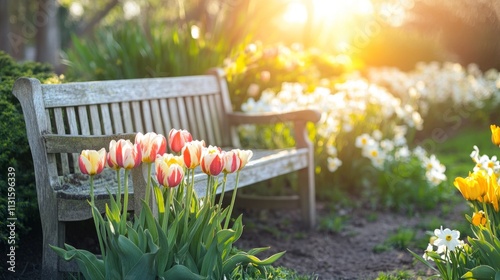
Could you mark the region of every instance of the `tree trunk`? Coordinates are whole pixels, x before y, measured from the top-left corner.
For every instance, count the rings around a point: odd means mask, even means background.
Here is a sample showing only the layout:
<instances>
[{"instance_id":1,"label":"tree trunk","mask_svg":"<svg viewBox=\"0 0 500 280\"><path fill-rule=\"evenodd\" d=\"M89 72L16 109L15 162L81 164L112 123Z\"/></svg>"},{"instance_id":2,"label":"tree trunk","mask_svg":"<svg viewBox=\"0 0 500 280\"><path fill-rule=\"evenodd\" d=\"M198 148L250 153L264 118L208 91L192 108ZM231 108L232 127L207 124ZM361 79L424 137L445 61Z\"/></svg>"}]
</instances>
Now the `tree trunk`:
<instances>
[{"instance_id":1,"label":"tree trunk","mask_svg":"<svg viewBox=\"0 0 500 280\"><path fill-rule=\"evenodd\" d=\"M11 50L8 35L10 30L9 25L8 0L0 0L0 50L2 50L9 54Z\"/></svg>"},{"instance_id":2,"label":"tree trunk","mask_svg":"<svg viewBox=\"0 0 500 280\"><path fill-rule=\"evenodd\" d=\"M36 61L45 62L52 64L56 69L59 65L60 38L57 14L58 7L57 0L38 0L38 9L34 18L34 23L37 28L36 41Z\"/></svg>"}]
</instances>

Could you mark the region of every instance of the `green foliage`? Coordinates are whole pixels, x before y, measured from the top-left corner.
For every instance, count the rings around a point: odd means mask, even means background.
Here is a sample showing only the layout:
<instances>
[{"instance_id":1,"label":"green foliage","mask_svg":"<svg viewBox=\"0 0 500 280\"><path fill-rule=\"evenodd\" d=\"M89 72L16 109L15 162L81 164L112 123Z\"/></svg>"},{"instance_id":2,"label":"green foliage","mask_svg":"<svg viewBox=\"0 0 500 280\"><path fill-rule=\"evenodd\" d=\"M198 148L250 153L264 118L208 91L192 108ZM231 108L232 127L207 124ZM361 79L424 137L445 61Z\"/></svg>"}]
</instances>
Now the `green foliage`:
<instances>
[{"instance_id":1,"label":"green foliage","mask_svg":"<svg viewBox=\"0 0 500 280\"><path fill-rule=\"evenodd\" d=\"M425 176L426 169L422 167L421 160L413 156L409 162L391 161L386 162L383 173L380 177L375 191L378 202L383 208L401 210L405 211L410 214L416 210L431 209L449 197L451 193L448 184L442 183L436 186L432 186L426 181Z\"/></svg>"},{"instance_id":2,"label":"green foliage","mask_svg":"<svg viewBox=\"0 0 500 280\"><path fill-rule=\"evenodd\" d=\"M412 229L405 228L401 228L397 230L397 232L390 236L388 238L386 242L391 246L396 249L403 250L408 247L414 241L415 235L415 231Z\"/></svg>"},{"instance_id":3,"label":"green foliage","mask_svg":"<svg viewBox=\"0 0 500 280\"><path fill-rule=\"evenodd\" d=\"M9 56L5 53L0 51L0 120L0 137L2 140L0 143L0 167L2 174L0 177L0 203L1 207L0 216L0 227L5 228L5 223L7 219L6 203L7 193L7 170L9 166L15 168L16 189L15 193L16 197L16 231L19 236L28 233L30 227L39 220L35 181L32 158L29 148L24 120L20 104L12 93L12 88L16 79L22 77L31 77L39 79L43 83L59 83L60 79L52 72L52 68L46 64L35 63L31 62L23 63L17 63ZM5 231L0 231L0 244L6 241Z\"/></svg>"},{"instance_id":4,"label":"green foliage","mask_svg":"<svg viewBox=\"0 0 500 280\"><path fill-rule=\"evenodd\" d=\"M219 186L218 182L213 176L208 179L206 196L199 199L194 191L194 170L188 170L187 177L191 180L184 181L176 188L158 186L155 181L151 180L156 199L154 203L159 214L155 217L148 203L148 197L143 200L141 212L132 222L127 220L128 179L125 183L123 204L110 195L110 203L106 205L105 218L101 216L94 203L92 177L91 178L91 207L101 250L101 258L86 250L81 250L67 244L62 248L52 246L55 252L66 261L74 260L78 263L80 271L86 279L223 279L248 266L254 267L266 276L266 268L280 258L285 252L278 253L262 260L255 256L269 248L254 248L247 252L234 248L233 244L239 239L243 231L242 217L241 215L229 226L235 197L227 209L222 207L222 200L216 203L216 191ZM128 178L128 170L125 170L125 178ZM148 181L147 194L151 186ZM149 166L148 176L152 173ZM116 197L122 197L120 191Z\"/></svg>"},{"instance_id":5,"label":"green foliage","mask_svg":"<svg viewBox=\"0 0 500 280\"><path fill-rule=\"evenodd\" d=\"M340 233L345 227L346 223L348 219L346 215L339 215L334 213L330 213L330 214L326 216L321 218L319 222L319 229L335 233Z\"/></svg>"},{"instance_id":6,"label":"green foliage","mask_svg":"<svg viewBox=\"0 0 500 280\"><path fill-rule=\"evenodd\" d=\"M398 270L398 271L387 273L382 272L380 273L379 274L375 280L400 280L411 279L415 279L415 275L412 273L408 271L402 270Z\"/></svg>"},{"instance_id":7,"label":"green foliage","mask_svg":"<svg viewBox=\"0 0 500 280\"><path fill-rule=\"evenodd\" d=\"M387 251L393 248L399 250L403 250L409 247L413 243L415 242L415 230L407 228L399 228L396 232L389 236L387 238L383 243L375 245L373 249L374 253L379 253Z\"/></svg>"},{"instance_id":8,"label":"green foliage","mask_svg":"<svg viewBox=\"0 0 500 280\"><path fill-rule=\"evenodd\" d=\"M270 280L279 280L283 279L292 280L314 280L319 278L314 275L300 275L295 271L289 268L282 267L264 266L265 271L264 272L258 269L254 266L248 265L250 266L240 266L234 270L230 278L228 279L237 280L259 280L263 279Z\"/></svg>"},{"instance_id":9,"label":"green foliage","mask_svg":"<svg viewBox=\"0 0 500 280\"><path fill-rule=\"evenodd\" d=\"M126 79L151 77L193 75L205 73L208 69L222 64L225 57L229 55L230 47L223 37L219 40L212 40L201 32L199 38L192 38L190 28L196 28L192 25L186 26L171 26L167 27L160 25L143 26L132 22L125 22L115 26L105 27L97 31L93 38L83 39L74 36L72 40L74 48L67 51L66 63L69 67L67 75L69 79L90 80Z\"/></svg>"}]
</instances>

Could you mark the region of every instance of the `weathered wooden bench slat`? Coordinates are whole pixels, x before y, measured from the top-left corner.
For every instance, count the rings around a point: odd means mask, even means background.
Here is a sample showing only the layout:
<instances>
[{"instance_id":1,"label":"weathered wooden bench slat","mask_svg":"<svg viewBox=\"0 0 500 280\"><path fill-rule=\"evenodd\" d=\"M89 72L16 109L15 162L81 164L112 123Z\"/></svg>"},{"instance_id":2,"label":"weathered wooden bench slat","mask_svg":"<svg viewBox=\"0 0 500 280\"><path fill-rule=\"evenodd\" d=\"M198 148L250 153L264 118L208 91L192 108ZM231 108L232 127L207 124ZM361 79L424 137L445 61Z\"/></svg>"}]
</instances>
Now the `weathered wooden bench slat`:
<instances>
[{"instance_id":1,"label":"weathered wooden bench slat","mask_svg":"<svg viewBox=\"0 0 500 280\"><path fill-rule=\"evenodd\" d=\"M83 82L58 85L56 88L51 85L42 85L42 89L44 93L45 108L74 106L120 102L127 102L148 100L152 99L173 98L184 96L215 94L221 91L218 81L214 79L206 79L206 76L189 76L185 77L173 77L166 80L162 78L138 79L134 79L122 80L118 83L114 81ZM73 97L70 99L66 98L69 96Z\"/></svg>"},{"instance_id":2,"label":"weathered wooden bench slat","mask_svg":"<svg viewBox=\"0 0 500 280\"><path fill-rule=\"evenodd\" d=\"M99 105L100 110L103 129L104 134L107 135L113 134L113 126L111 122L112 118L111 119L109 108L109 104L101 104L103 105Z\"/></svg>"},{"instance_id":3,"label":"weathered wooden bench slat","mask_svg":"<svg viewBox=\"0 0 500 280\"><path fill-rule=\"evenodd\" d=\"M160 109L159 114L160 118L162 121L163 125L162 129L163 133L159 132L158 133L165 135L167 138L167 132L164 130L169 127L173 127L171 123L169 114L168 113L168 107L167 100L163 99L159 101L160 105Z\"/></svg>"},{"instance_id":4,"label":"weathered wooden bench slat","mask_svg":"<svg viewBox=\"0 0 500 280\"><path fill-rule=\"evenodd\" d=\"M132 111L130 107L131 103L121 103L121 110L119 115L116 116L121 119L124 127L124 132L127 132L134 131L134 122L132 118Z\"/></svg>"},{"instance_id":5,"label":"weathered wooden bench slat","mask_svg":"<svg viewBox=\"0 0 500 280\"><path fill-rule=\"evenodd\" d=\"M46 150L48 154L63 153L79 153L83 150L90 149L98 150L105 147L107 151L111 140L124 139L134 141L136 133L122 133L124 134L102 135L69 135L47 134L41 136L45 142Z\"/></svg>"},{"instance_id":6,"label":"weathered wooden bench slat","mask_svg":"<svg viewBox=\"0 0 500 280\"><path fill-rule=\"evenodd\" d=\"M90 120L92 128L92 134L95 135L101 135L102 133L101 122L101 118L97 105L90 105L88 111L89 109L90 117L91 115Z\"/></svg>"},{"instance_id":7,"label":"weathered wooden bench slat","mask_svg":"<svg viewBox=\"0 0 500 280\"><path fill-rule=\"evenodd\" d=\"M154 131L156 132L164 135L163 131L164 131L162 119L158 116L152 116L153 128L150 130L147 131ZM159 112L160 108L158 100L151 100L150 103L151 110L151 114L154 112Z\"/></svg>"},{"instance_id":8,"label":"weathered wooden bench slat","mask_svg":"<svg viewBox=\"0 0 500 280\"><path fill-rule=\"evenodd\" d=\"M202 139L208 139L207 128L206 130L206 125L204 125L204 119L202 114L202 110L201 101L199 96L194 96L190 98L192 98L194 105L194 112L197 112L194 115L195 122L197 122L198 130L198 134L201 140Z\"/></svg>"},{"instance_id":9,"label":"weathered wooden bench slat","mask_svg":"<svg viewBox=\"0 0 500 280\"><path fill-rule=\"evenodd\" d=\"M79 106L77 110L78 110L78 114L81 132L81 134L86 135L90 135L90 126L88 118L87 109L87 107L85 106Z\"/></svg>"},{"instance_id":10,"label":"weathered wooden bench slat","mask_svg":"<svg viewBox=\"0 0 500 280\"><path fill-rule=\"evenodd\" d=\"M123 125L122 122L121 111L120 104L118 103L112 103L111 106L111 112L113 127L113 133L123 133L124 131ZM123 119L127 118L125 117L125 115Z\"/></svg>"},{"instance_id":11,"label":"weathered wooden bench slat","mask_svg":"<svg viewBox=\"0 0 500 280\"><path fill-rule=\"evenodd\" d=\"M54 117L56 128L57 133L60 134L66 134L64 121L63 110L62 108L54 108ZM60 161L61 165L62 173L65 174L69 173L69 164L68 155L64 153L59 154L61 160Z\"/></svg>"},{"instance_id":12,"label":"weathered wooden bench slat","mask_svg":"<svg viewBox=\"0 0 500 280\"><path fill-rule=\"evenodd\" d=\"M170 98L172 99L168 99L167 104L168 102L168 107L167 112L169 112L172 128L180 128L181 126L180 120L178 112L177 103L175 98Z\"/></svg>"},{"instance_id":13,"label":"weathered wooden bench slat","mask_svg":"<svg viewBox=\"0 0 500 280\"><path fill-rule=\"evenodd\" d=\"M177 107L179 116L180 126L179 124L178 128L186 128L190 127L188 123L188 118L187 114L189 113L186 110L186 106L184 102L183 98L177 98L175 99L177 102ZM197 113L195 112L189 112L190 113Z\"/></svg>"},{"instance_id":14,"label":"weathered wooden bench slat","mask_svg":"<svg viewBox=\"0 0 500 280\"><path fill-rule=\"evenodd\" d=\"M81 150L107 148L111 139L129 139L133 141L137 132L146 133L152 131L167 136L171 128L185 129L191 132L195 139L204 140L206 144L222 147L241 147L236 128L242 124L270 124L280 122L293 122L296 148L278 151L266 150L254 150L254 157L240 173L239 188L292 172L297 172L298 194L281 198L257 197L246 191L241 204L263 207L301 207L305 224L313 228L315 220L313 145L307 137L306 122L318 122L320 115L317 111L307 110L291 113L251 115L233 112L224 73L218 68L205 75L179 77L71 83L56 85L41 85L37 79L22 78L15 82L13 93L20 101L26 121L27 133L35 168L37 195L43 231L43 258L42 279L57 278L61 261L48 244L62 246L64 242L66 222L90 218L90 208L87 202L89 191L88 177L79 171L78 158ZM140 209L140 199L145 196L145 167L131 170L130 209L135 211ZM116 193L116 173L108 168L96 177L96 200L102 206L108 197L107 187L111 193ZM200 196L205 195L207 176L198 171L195 177L195 191ZM235 186L236 174L229 174L227 180L226 190L230 192ZM249 199L258 199L250 204Z\"/></svg>"}]
</instances>

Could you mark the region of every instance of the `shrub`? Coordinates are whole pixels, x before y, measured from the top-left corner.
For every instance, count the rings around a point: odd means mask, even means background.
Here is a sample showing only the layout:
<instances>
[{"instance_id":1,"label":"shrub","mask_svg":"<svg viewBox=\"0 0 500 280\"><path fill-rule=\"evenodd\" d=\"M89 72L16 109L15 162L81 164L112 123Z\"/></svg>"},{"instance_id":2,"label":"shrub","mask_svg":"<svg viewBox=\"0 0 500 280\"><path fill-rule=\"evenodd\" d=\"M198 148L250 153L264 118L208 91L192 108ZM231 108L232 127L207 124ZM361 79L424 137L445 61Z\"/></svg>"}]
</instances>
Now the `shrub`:
<instances>
[{"instance_id":1,"label":"shrub","mask_svg":"<svg viewBox=\"0 0 500 280\"><path fill-rule=\"evenodd\" d=\"M74 48L67 51L65 64L69 65L67 74L68 79L95 80L126 79L138 78L203 74L210 68L221 64L225 57L229 55L230 49L228 43L222 39L218 41L213 41L201 34L199 38L191 36L191 28L198 28L194 25L165 27L161 25L142 26L131 22L124 23L99 29L93 37L88 39L72 38Z\"/></svg>"},{"instance_id":2,"label":"shrub","mask_svg":"<svg viewBox=\"0 0 500 280\"><path fill-rule=\"evenodd\" d=\"M7 206L6 198L8 185L7 180L8 167L12 167L15 169L16 201L16 234L21 235L28 233L30 226L39 220L37 198L34 177L35 179L32 158L27 139L25 125L21 107L18 101L12 94L12 88L16 79L23 76L27 76L36 78L46 83L51 83L60 82L60 79L52 72L52 68L48 65L44 64L30 62L26 63L17 63L9 56L5 53L0 51L0 113L1 117L0 130L1 144L0 163L2 175L0 178L0 204L2 208ZM0 227L5 228L5 223L7 220L7 209L0 211ZM2 243L6 241L6 231L0 231L0 239Z\"/></svg>"}]
</instances>

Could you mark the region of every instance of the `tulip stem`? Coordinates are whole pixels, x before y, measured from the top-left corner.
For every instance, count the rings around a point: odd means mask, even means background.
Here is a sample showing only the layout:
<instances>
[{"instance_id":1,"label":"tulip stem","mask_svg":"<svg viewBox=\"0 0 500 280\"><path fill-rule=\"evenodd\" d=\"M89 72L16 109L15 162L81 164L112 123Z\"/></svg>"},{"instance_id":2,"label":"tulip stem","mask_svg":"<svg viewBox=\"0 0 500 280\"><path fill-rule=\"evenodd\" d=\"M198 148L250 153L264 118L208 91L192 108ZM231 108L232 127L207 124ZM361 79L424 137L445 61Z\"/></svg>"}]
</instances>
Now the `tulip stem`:
<instances>
[{"instance_id":1,"label":"tulip stem","mask_svg":"<svg viewBox=\"0 0 500 280\"><path fill-rule=\"evenodd\" d=\"M96 230L96 235L97 233L100 249L104 260L105 257L105 251L101 234L99 224L100 220L97 215L101 215L100 214L95 206L94 185L94 175L90 175L90 189L91 205L92 209L91 209L94 222Z\"/></svg>"},{"instance_id":2,"label":"tulip stem","mask_svg":"<svg viewBox=\"0 0 500 280\"><path fill-rule=\"evenodd\" d=\"M224 172L223 182L222 189L220 194L219 203L219 204L222 209L222 204L225 192L226 185L228 172Z\"/></svg>"},{"instance_id":3,"label":"tulip stem","mask_svg":"<svg viewBox=\"0 0 500 280\"><path fill-rule=\"evenodd\" d=\"M122 223L126 224L127 215L128 209L128 178L129 170L127 169L125 169L124 178L125 176L124 193L124 200L122 218Z\"/></svg>"},{"instance_id":4,"label":"tulip stem","mask_svg":"<svg viewBox=\"0 0 500 280\"><path fill-rule=\"evenodd\" d=\"M171 188L169 187L167 187L165 191L166 192L165 204L165 210L163 218L163 230L165 233L167 232L168 224L170 213L170 200L172 195L171 194Z\"/></svg>"},{"instance_id":5,"label":"tulip stem","mask_svg":"<svg viewBox=\"0 0 500 280\"><path fill-rule=\"evenodd\" d=\"M121 182L120 169L118 169L116 170L117 178L117 192L116 199L119 210L121 207Z\"/></svg>"},{"instance_id":6,"label":"tulip stem","mask_svg":"<svg viewBox=\"0 0 500 280\"><path fill-rule=\"evenodd\" d=\"M212 180L213 176L209 175L207 175L208 177L207 183L206 192L204 200L205 201L209 200L210 202L209 194L212 192L210 191L212 184Z\"/></svg>"},{"instance_id":7,"label":"tulip stem","mask_svg":"<svg viewBox=\"0 0 500 280\"><path fill-rule=\"evenodd\" d=\"M229 224L229 221L231 217L236 196L238 188L239 177L240 171L238 170L236 174L236 182L234 187L231 201L227 215L224 227L224 229L227 229Z\"/></svg>"},{"instance_id":8,"label":"tulip stem","mask_svg":"<svg viewBox=\"0 0 500 280\"><path fill-rule=\"evenodd\" d=\"M146 165L148 166L147 181L146 189L145 200L146 204L149 205L149 202L151 194L151 173L152 165L153 164L149 163Z\"/></svg>"},{"instance_id":9,"label":"tulip stem","mask_svg":"<svg viewBox=\"0 0 500 280\"><path fill-rule=\"evenodd\" d=\"M185 198L184 215L184 230L183 234L184 240L183 242L185 242L188 235L188 228L189 218L191 211L191 204L192 186L191 182L193 182L194 178L194 168L190 173L190 169L187 169L187 175L188 179L191 173L192 175L191 179L187 187L187 192Z\"/></svg>"}]
</instances>

